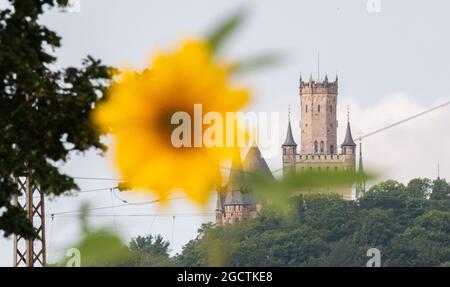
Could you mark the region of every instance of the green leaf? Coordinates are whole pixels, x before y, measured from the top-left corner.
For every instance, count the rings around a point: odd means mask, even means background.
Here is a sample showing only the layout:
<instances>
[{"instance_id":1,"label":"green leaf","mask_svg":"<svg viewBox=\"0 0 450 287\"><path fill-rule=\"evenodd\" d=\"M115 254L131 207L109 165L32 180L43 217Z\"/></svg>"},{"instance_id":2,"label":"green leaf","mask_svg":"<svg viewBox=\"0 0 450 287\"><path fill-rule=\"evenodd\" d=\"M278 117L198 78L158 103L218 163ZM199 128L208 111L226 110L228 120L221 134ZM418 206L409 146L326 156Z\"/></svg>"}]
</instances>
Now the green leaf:
<instances>
[{"instance_id":1,"label":"green leaf","mask_svg":"<svg viewBox=\"0 0 450 287\"><path fill-rule=\"evenodd\" d=\"M214 28L211 32L207 34L207 38L211 48L213 52L217 52L223 45L224 42L230 37L232 33L236 31L239 26L241 25L245 18L245 13L240 10Z\"/></svg>"},{"instance_id":2,"label":"green leaf","mask_svg":"<svg viewBox=\"0 0 450 287\"><path fill-rule=\"evenodd\" d=\"M336 193L341 188L349 188L354 184L363 181L367 181L374 178L372 175L365 174L357 172L324 172L307 171L293 174L288 174L279 179L268 177L262 174L251 174L248 176L247 183L250 189L254 190L261 199L271 202L273 206L283 208L287 206L292 196L297 194L320 193L326 193L331 194Z\"/></svg>"},{"instance_id":3,"label":"green leaf","mask_svg":"<svg viewBox=\"0 0 450 287\"><path fill-rule=\"evenodd\" d=\"M239 62L233 67L233 71L235 74L238 73L244 73L251 72L257 70L258 70L272 66L280 62L280 56L277 54L274 53L270 54L266 54L257 56L247 59L243 60Z\"/></svg>"},{"instance_id":4,"label":"green leaf","mask_svg":"<svg viewBox=\"0 0 450 287\"><path fill-rule=\"evenodd\" d=\"M80 267L95 266L119 266L126 263L130 256L130 251L123 243L119 236L106 228L95 229L90 226L87 219L89 215L88 210L88 205L82 205L80 212L80 223L83 236L79 241L68 246L67 250L76 249L79 253ZM60 259L56 266L72 266L70 262L73 255L64 254L64 257Z\"/></svg>"}]
</instances>

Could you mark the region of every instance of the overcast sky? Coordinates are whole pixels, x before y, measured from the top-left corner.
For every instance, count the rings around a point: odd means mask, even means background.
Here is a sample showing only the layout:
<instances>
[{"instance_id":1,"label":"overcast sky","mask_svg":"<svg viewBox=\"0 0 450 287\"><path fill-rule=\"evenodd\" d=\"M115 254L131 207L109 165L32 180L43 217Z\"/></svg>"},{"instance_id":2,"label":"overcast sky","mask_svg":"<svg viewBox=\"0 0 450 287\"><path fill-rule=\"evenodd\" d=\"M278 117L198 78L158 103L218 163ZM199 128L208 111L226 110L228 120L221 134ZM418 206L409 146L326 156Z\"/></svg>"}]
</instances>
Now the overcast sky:
<instances>
[{"instance_id":1,"label":"overcast sky","mask_svg":"<svg viewBox=\"0 0 450 287\"><path fill-rule=\"evenodd\" d=\"M246 76L243 80L253 88L254 100L247 110L281 113L279 140L284 139L287 122L287 107L291 104L294 136L300 143L298 80L300 73L307 79L310 74L317 75L317 52L320 51L320 76L326 73L332 78L339 74L338 118L341 123L338 132L338 142L343 140L346 117L346 106L350 104L353 133L356 137L450 99L448 80L450 73L450 43L448 35L450 2L445 0L422 1L416 0L381 0L381 13L369 13L366 8L367 0L293 0L289 1L257 0L228 1L192 0L188 1L112 0L81 0L81 13L50 12L41 20L63 37L62 48L56 51L59 58L58 66L79 65L81 58L88 54L103 60L106 64L115 66L132 65L140 69L155 50L172 47L187 36L201 36L217 22L238 9L247 9L249 18L227 47L226 56L232 58L244 58L260 52L277 51L286 59L278 66ZM450 135L448 125L450 121L449 107L364 140L365 166L381 172L381 179L392 178L405 182L414 177L436 177L438 161L442 177L449 177ZM187 241L194 238L201 223L213 220L213 203L208 209L201 210L182 199L176 199L167 207L160 207L156 204L129 206L93 211L97 215L160 214L157 218L120 216L91 217L92 224L117 229L125 241L134 236L159 233L172 242L173 253L178 252ZM47 202L47 214L78 209L82 202L88 202L93 207L120 205L119 197L131 202L147 201L154 197L125 194L113 195L107 190L82 193L76 197L61 197ZM76 238L78 233L77 217L72 215L46 219L49 262L53 262L58 254L65 251ZM109 158L102 158L92 151L82 155L74 155L62 170L72 176L118 178ZM0 266L10 266L12 262L12 240L0 239ZM76 180L82 190L113 187L116 181ZM280 156L268 160L272 171L281 167ZM5 6L5 0L0 0L1 5Z\"/></svg>"}]
</instances>

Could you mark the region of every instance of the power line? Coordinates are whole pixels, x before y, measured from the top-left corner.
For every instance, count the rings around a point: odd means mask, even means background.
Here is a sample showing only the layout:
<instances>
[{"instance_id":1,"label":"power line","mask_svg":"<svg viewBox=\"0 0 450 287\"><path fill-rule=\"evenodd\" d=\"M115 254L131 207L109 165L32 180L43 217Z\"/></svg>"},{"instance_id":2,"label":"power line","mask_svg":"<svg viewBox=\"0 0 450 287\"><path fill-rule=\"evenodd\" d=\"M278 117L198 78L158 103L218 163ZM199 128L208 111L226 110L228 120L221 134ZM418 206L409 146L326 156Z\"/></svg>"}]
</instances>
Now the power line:
<instances>
[{"instance_id":1,"label":"power line","mask_svg":"<svg viewBox=\"0 0 450 287\"><path fill-rule=\"evenodd\" d=\"M153 200L155 201L150 201L138 203L130 203L117 205L111 206L106 206L89 208L85 209L85 211L90 211L107 209L124 207L125 206L138 205L142 204L142 205L155 203L160 201L158 200ZM52 213L53 215L57 215L75 213L80 213L84 211L84 210L82 210L76 209L78 210L74 210L64 211Z\"/></svg>"},{"instance_id":2,"label":"power line","mask_svg":"<svg viewBox=\"0 0 450 287\"><path fill-rule=\"evenodd\" d=\"M140 205L145 205L149 204L158 203L162 201L159 199L155 199L157 200L138 202L130 203L126 203L118 205L114 205L97 207L89 208L85 209L86 211L101 210L105 209L118 208L127 206ZM84 211L77 209L79 210L74 210L64 211L52 213L53 215L57 215L75 213L80 213ZM168 201L188 198L187 196L183 196L181 197L176 197L168 199L167 198Z\"/></svg>"},{"instance_id":3,"label":"power line","mask_svg":"<svg viewBox=\"0 0 450 287\"><path fill-rule=\"evenodd\" d=\"M212 216L216 213L210 212L206 212L204 213L190 213L168 214L157 213L153 214L118 214L114 215L110 214L88 214L87 217L109 217L107 218L114 217L172 217L170 218L177 217L182 217L203 216ZM63 214L59 215L54 215L55 217L62 218L69 218L78 217L78 215L72 214ZM50 216L49 214L47 217Z\"/></svg>"},{"instance_id":4,"label":"power line","mask_svg":"<svg viewBox=\"0 0 450 287\"><path fill-rule=\"evenodd\" d=\"M389 125L371 132L360 137L356 138L356 141L360 141L363 139L381 132L404 123L431 112L444 107L448 105L450 105L450 101L448 101L444 103L431 108L419 113Z\"/></svg>"},{"instance_id":5,"label":"power line","mask_svg":"<svg viewBox=\"0 0 450 287\"><path fill-rule=\"evenodd\" d=\"M116 188L114 187L108 187L106 188L100 188L87 190L75 191L73 192L76 194L83 193L87 193L101 191L110 190L112 188Z\"/></svg>"},{"instance_id":6,"label":"power line","mask_svg":"<svg viewBox=\"0 0 450 287\"><path fill-rule=\"evenodd\" d=\"M72 177L73 179L86 180L97 180L114 181L121 181L124 179L114 178L98 177Z\"/></svg>"},{"instance_id":7,"label":"power line","mask_svg":"<svg viewBox=\"0 0 450 287\"><path fill-rule=\"evenodd\" d=\"M76 191L78 190L71 190L67 191L64 193L59 195L59 196L66 195L76 195L81 194L94 192L101 191L109 190L112 188L116 188L114 187L108 187L106 188L101 188L86 190ZM33 196L33 199L40 198L40 196ZM22 195L18 197L21 198L25 197L25 195L23 193ZM73 193L68 193L71 192Z\"/></svg>"}]
</instances>

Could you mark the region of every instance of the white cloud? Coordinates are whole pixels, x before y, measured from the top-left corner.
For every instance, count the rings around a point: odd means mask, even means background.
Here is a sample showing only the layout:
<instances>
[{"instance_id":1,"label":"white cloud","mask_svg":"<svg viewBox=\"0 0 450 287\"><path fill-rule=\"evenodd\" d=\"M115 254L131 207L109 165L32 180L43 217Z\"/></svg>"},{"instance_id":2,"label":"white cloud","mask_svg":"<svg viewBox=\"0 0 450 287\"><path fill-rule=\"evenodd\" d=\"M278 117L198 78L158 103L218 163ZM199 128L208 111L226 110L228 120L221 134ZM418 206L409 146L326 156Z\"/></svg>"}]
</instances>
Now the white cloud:
<instances>
[{"instance_id":1,"label":"white cloud","mask_svg":"<svg viewBox=\"0 0 450 287\"><path fill-rule=\"evenodd\" d=\"M440 163L441 176L449 178L450 140L449 126L450 120L450 105L369 137L363 140L363 155L365 166L381 173L381 179L391 178L405 182L416 177L424 177L435 178L437 174L437 164ZM345 110L347 105L351 105L351 122L353 134L355 138L411 116L450 100L450 98L440 98L428 105L421 104L414 98L403 92L386 96L377 103L368 107L361 107L354 98L342 98L338 109L339 113L340 127L338 133L341 139L345 128Z\"/></svg>"}]
</instances>

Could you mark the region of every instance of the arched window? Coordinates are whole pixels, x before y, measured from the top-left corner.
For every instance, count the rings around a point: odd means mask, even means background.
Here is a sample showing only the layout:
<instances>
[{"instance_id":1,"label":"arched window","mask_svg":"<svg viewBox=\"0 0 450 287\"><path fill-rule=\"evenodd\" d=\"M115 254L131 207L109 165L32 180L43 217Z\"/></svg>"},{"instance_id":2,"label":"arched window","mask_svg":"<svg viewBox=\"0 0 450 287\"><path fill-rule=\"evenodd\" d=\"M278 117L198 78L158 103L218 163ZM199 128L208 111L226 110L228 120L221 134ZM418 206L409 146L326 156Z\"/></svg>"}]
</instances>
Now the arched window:
<instances>
[{"instance_id":1,"label":"arched window","mask_svg":"<svg viewBox=\"0 0 450 287\"><path fill-rule=\"evenodd\" d=\"M320 153L322 153L323 155L324 151L324 143L322 140L320 143Z\"/></svg>"},{"instance_id":2,"label":"arched window","mask_svg":"<svg viewBox=\"0 0 450 287\"><path fill-rule=\"evenodd\" d=\"M308 105L306 105L305 110L306 114L308 111Z\"/></svg>"},{"instance_id":3,"label":"arched window","mask_svg":"<svg viewBox=\"0 0 450 287\"><path fill-rule=\"evenodd\" d=\"M320 105L318 105L318 111L320 114Z\"/></svg>"},{"instance_id":4,"label":"arched window","mask_svg":"<svg viewBox=\"0 0 450 287\"><path fill-rule=\"evenodd\" d=\"M317 153L318 153L318 143L316 140L314 143L314 152Z\"/></svg>"},{"instance_id":5,"label":"arched window","mask_svg":"<svg viewBox=\"0 0 450 287\"><path fill-rule=\"evenodd\" d=\"M334 146L332 145L330 145L330 154L333 155L334 153Z\"/></svg>"},{"instance_id":6,"label":"arched window","mask_svg":"<svg viewBox=\"0 0 450 287\"><path fill-rule=\"evenodd\" d=\"M330 107L330 112L333 112L333 108L331 104Z\"/></svg>"}]
</instances>

